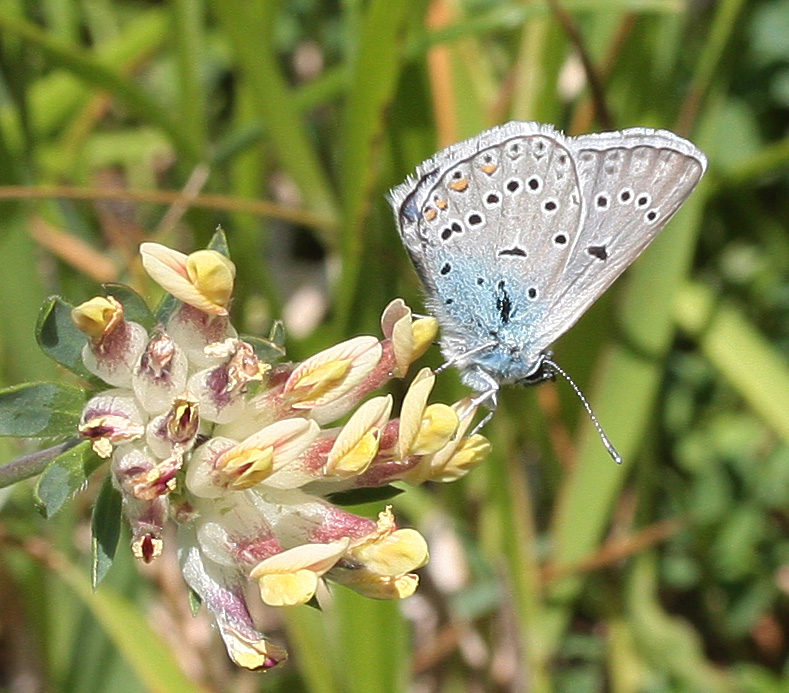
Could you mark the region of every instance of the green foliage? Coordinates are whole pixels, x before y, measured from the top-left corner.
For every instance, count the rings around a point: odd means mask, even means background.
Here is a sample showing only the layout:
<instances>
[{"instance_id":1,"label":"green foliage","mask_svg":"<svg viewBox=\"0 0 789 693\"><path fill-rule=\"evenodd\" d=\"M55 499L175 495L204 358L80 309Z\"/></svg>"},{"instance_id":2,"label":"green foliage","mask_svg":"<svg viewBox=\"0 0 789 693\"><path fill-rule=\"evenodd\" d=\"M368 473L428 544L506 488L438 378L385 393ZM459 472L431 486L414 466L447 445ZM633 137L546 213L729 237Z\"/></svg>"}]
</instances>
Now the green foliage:
<instances>
[{"instance_id":1,"label":"green foliage","mask_svg":"<svg viewBox=\"0 0 789 693\"><path fill-rule=\"evenodd\" d=\"M488 433L495 447L489 462L461 483L406 491L393 499L400 520L425 531L435 560L423 573L413 639L396 607L337 593L322 613L303 608L269 616L273 640L287 639L294 657L284 673L259 680L260 690L385 690L517 687L532 690L698 691L776 691L785 689L789 635L789 366L789 260L786 108L789 104L789 6L779 0L721 0L717 3L475 0L456 2L264 2L81 3L4 3L0 16L3 92L0 102L0 180L4 221L0 236L7 298L0 310L0 371L10 388L0 392L0 435L34 437L73 436L85 394L61 383L13 384L44 379L21 336L22 310L56 292L78 303L101 291L119 298L128 316L149 328L174 308L172 299L151 312L155 290L139 272L136 245L149 237L187 251L207 245L232 256L238 270L233 320L267 359L284 357L283 314L289 326L288 359L297 359L357 333L377 333L381 309L398 294L419 311L419 291L383 196L438 148L508 119L549 120L572 133L637 125L667 127L690 137L709 155L711 171L651 249L557 346L558 361L579 381L626 464L613 465L569 389L559 383L525 391L507 389ZM128 690L127 670L153 690L186 690L197 685L180 676L169 648L183 647L189 662L215 656L187 634L165 646L146 629L143 608L101 588L94 596L71 563L44 562L25 549L2 569L17 583L18 610L50 623L90 621L106 638L97 644L64 627L31 630L40 650L41 688L76 688L79 681L102 682L101 690ZM93 582L139 578L117 557L119 500L106 477L98 489L86 483L100 461L85 442L55 454L33 492L49 517L84 487L93 505ZM0 536L18 546L34 532L73 557L90 514L83 504L41 529L23 483L0 510ZM48 357L91 384L81 360L85 337L73 326L66 301L49 297L40 313L34 336ZM204 687L231 690L230 676L215 680L224 663L212 662L192 675ZM450 372L440 375L436 397L449 402L466 394ZM61 599L40 598L41 569L63 581ZM41 471L45 455L4 475L9 484ZM108 261L114 277L79 259L86 245ZM344 502L386 501L352 489ZM127 194L120 200L99 199L106 190ZM495 663L514 662L511 679ZM578 56L581 48L593 73L585 73ZM77 643L86 656L69 657Z\"/></svg>"},{"instance_id":2,"label":"green foliage","mask_svg":"<svg viewBox=\"0 0 789 693\"><path fill-rule=\"evenodd\" d=\"M120 536L121 522L121 495L113 486L111 477L107 475L103 482L94 504L91 522L92 552L93 556L92 586L94 590L106 575L113 561Z\"/></svg>"},{"instance_id":3,"label":"green foliage","mask_svg":"<svg viewBox=\"0 0 789 693\"><path fill-rule=\"evenodd\" d=\"M141 296L127 285L116 283L106 283L102 285L102 293L106 296L111 296L121 303L125 319L141 324L148 331L152 330L157 324L156 319L147 304Z\"/></svg>"},{"instance_id":4,"label":"green foliage","mask_svg":"<svg viewBox=\"0 0 789 693\"><path fill-rule=\"evenodd\" d=\"M71 318L71 312L74 307L59 297L50 297L44 304L40 310L36 327L36 338L40 347L44 352L58 363L74 373L87 380L92 378L91 374L86 370L82 361L82 350L87 342L85 335L77 329Z\"/></svg>"},{"instance_id":5,"label":"green foliage","mask_svg":"<svg viewBox=\"0 0 789 693\"><path fill-rule=\"evenodd\" d=\"M87 399L83 391L74 387L58 383L28 383L0 390L0 436L29 437L74 437L82 409Z\"/></svg>"},{"instance_id":6,"label":"green foliage","mask_svg":"<svg viewBox=\"0 0 789 693\"><path fill-rule=\"evenodd\" d=\"M63 508L66 502L72 498L77 492L84 488L89 477L104 461L93 452L89 441L84 440L60 455L53 460L39 477L34 490L35 501L45 516L50 518Z\"/></svg>"}]
</instances>

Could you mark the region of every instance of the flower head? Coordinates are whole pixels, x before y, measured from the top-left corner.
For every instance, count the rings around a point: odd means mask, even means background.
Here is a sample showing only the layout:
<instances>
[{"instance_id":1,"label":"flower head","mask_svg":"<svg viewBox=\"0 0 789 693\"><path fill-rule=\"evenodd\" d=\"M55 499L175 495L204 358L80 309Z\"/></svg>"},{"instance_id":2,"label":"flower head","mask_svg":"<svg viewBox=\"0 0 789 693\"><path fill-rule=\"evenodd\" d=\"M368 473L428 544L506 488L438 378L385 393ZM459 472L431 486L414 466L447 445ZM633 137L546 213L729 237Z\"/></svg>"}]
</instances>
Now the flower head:
<instances>
[{"instance_id":1,"label":"flower head","mask_svg":"<svg viewBox=\"0 0 789 693\"><path fill-rule=\"evenodd\" d=\"M228 317L235 273L233 262L211 249L186 255L151 242L140 246L144 266L152 278L181 302L151 332L126 318L122 303L111 296L94 298L73 310L73 323L88 336L82 359L87 369L113 387L88 401L78 429L100 457L111 458L112 479L123 500L123 512L131 527L133 555L149 563L164 550L164 528L170 519L179 525L179 551L184 577L215 618L231 659L244 668L267 670L285 661L286 653L255 630L246 601L246 584L255 583L262 601L270 607L311 603L322 580L334 581L375 599L399 599L412 595L418 584L417 570L428 561L427 543L416 530L398 527L388 506L375 521L349 512L328 500L332 493L383 486L397 480L410 483L457 478L482 459L488 448L482 436L465 436L475 410L465 401L452 406L429 402L436 376L427 368L419 372L406 392L397 418L393 396L372 394L393 377L402 377L434 339L437 327L434 318L415 318L400 299L390 303L381 319L384 339L364 334L342 342L297 363L269 363L251 342L239 337Z\"/></svg>"}]
</instances>

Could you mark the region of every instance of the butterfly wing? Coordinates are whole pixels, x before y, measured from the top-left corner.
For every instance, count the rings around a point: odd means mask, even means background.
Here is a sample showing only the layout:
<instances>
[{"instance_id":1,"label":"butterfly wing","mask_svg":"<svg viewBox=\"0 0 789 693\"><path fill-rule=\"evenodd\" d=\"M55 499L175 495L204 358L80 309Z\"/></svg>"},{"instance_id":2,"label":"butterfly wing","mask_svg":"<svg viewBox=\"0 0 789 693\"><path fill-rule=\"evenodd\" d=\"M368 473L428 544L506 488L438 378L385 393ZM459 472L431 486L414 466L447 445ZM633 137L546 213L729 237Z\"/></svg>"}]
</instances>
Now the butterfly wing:
<instances>
[{"instance_id":1,"label":"butterfly wing","mask_svg":"<svg viewBox=\"0 0 789 693\"><path fill-rule=\"evenodd\" d=\"M514 121L444 150L420 166L415 176L393 190L390 196L401 236L428 293L428 306L442 325L442 347L446 358L467 371L478 367L501 383L526 378L549 343L535 339L541 325L552 317L546 312L548 298L577 245L582 211L581 190L568 140L549 126ZM479 381L469 376L465 381L477 389L484 389Z\"/></svg>"},{"instance_id":2,"label":"butterfly wing","mask_svg":"<svg viewBox=\"0 0 789 693\"><path fill-rule=\"evenodd\" d=\"M422 164L414 175L389 194L401 236L427 291L429 307L442 325L442 349L447 360L460 368L466 384L480 391L492 390L492 384L529 379L539 367L543 352L570 327L650 243L696 186L706 167L706 158L693 144L667 131L638 128L568 139L550 126L513 121L446 149Z\"/></svg>"},{"instance_id":3,"label":"butterfly wing","mask_svg":"<svg viewBox=\"0 0 789 693\"><path fill-rule=\"evenodd\" d=\"M535 339L541 343L551 343L570 328L649 244L663 228L696 186L706 169L707 157L690 142L668 131L634 128L618 132L604 133L568 139L567 144L573 156L580 185L583 208L581 226L567 259L550 291L551 301L548 311L555 320L544 321Z\"/></svg>"}]
</instances>

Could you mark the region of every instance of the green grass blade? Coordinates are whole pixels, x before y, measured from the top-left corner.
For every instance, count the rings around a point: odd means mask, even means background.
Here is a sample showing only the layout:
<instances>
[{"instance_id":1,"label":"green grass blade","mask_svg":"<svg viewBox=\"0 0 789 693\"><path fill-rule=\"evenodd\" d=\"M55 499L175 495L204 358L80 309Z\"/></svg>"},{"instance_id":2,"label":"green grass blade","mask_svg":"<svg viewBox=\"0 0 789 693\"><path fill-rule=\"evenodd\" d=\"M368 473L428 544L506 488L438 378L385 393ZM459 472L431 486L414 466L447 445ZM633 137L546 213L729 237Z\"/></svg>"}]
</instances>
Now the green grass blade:
<instances>
[{"instance_id":1,"label":"green grass blade","mask_svg":"<svg viewBox=\"0 0 789 693\"><path fill-rule=\"evenodd\" d=\"M194 147L192 142L186 135L180 122L168 114L167 110L151 99L145 91L107 66L93 55L81 49L53 38L43 31L31 24L0 14L0 29L23 40L40 51L55 64L68 70L94 87L106 90L126 108L132 113L144 121L158 126L169 136L181 155L187 162L196 163L201 159L202 153Z\"/></svg>"},{"instance_id":2,"label":"green grass blade","mask_svg":"<svg viewBox=\"0 0 789 693\"><path fill-rule=\"evenodd\" d=\"M705 198L704 189L699 189L688 201L663 235L656 240L643 261L630 270L628 289L619 322L623 342L608 349L597 375L598 386L590 396L597 416L626 462L620 466L613 464L592 426L585 426L574 467L565 480L559 497L553 522L555 549L551 560L560 565L573 565L594 551L604 532L615 500L625 481L628 468L635 458L641 440L646 433L661 376L661 361L673 335L672 298L686 275L690 262L694 240ZM550 591L552 607L546 624L548 641L556 647L567 623L571 605L583 583L583 576L560 580Z\"/></svg>"},{"instance_id":3,"label":"green grass blade","mask_svg":"<svg viewBox=\"0 0 789 693\"><path fill-rule=\"evenodd\" d=\"M353 66L348 87L348 98L345 106L341 177L343 213L342 248L344 275L339 285L341 296L338 303L342 312L340 325L347 325L357 287L362 259L364 242L369 234L365 224L375 184L378 178L378 161L376 155L383 138L386 110L394 95L403 58L402 35L410 15L411 2L391 2L387 0L374 0L366 7L360 30L359 43L353 59Z\"/></svg>"},{"instance_id":4,"label":"green grass blade","mask_svg":"<svg viewBox=\"0 0 789 693\"><path fill-rule=\"evenodd\" d=\"M733 306L717 299L712 290L696 283L685 286L677 297L675 313L678 325L697 340L701 351L758 414L789 445L789 369L786 358L778 353L758 332L749 322L744 314Z\"/></svg>"},{"instance_id":5,"label":"green grass blade","mask_svg":"<svg viewBox=\"0 0 789 693\"><path fill-rule=\"evenodd\" d=\"M308 207L319 214L335 219L337 207L332 189L313 143L309 138L304 119L283 76L279 63L273 30L276 24L275 19L280 4L276 2L258 3L229 3L218 0L212 5L228 35L243 77L250 82L250 94L254 97L256 110L265 126L268 139L276 152L279 163L298 185ZM324 237L329 242L334 239Z\"/></svg>"},{"instance_id":6,"label":"green grass blade","mask_svg":"<svg viewBox=\"0 0 789 693\"><path fill-rule=\"evenodd\" d=\"M90 582L80 569L63 558L53 565L53 570L74 592L91 612L120 652L132 666L135 673L150 691L165 693L176 691L185 693L205 690L184 675L166 643L152 630L143 614L122 595L104 587L93 593Z\"/></svg>"}]
</instances>

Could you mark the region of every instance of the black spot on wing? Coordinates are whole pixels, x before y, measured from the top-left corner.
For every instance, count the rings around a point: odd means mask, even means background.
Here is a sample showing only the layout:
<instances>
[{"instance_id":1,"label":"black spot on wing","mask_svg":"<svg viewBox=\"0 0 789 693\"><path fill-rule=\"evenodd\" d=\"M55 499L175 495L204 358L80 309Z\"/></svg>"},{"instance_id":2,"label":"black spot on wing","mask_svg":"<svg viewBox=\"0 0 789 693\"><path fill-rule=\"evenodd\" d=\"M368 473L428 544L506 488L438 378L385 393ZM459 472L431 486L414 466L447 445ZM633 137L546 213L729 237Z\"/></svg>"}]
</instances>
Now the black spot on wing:
<instances>
[{"instance_id":1,"label":"black spot on wing","mask_svg":"<svg viewBox=\"0 0 789 693\"><path fill-rule=\"evenodd\" d=\"M604 262L608 257L608 253L605 246L591 246L586 249L588 254Z\"/></svg>"},{"instance_id":2,"label":"black spot on wing","mask_svg":"<svg viewBox=\"0 0 789 693\"><path fill-rule=\"evenodd\" d=\"M512 256L527 257L527 254L525 250L519 247L515 246L515 247L499 251L498 256Z\"/></svg>"},{"instance_id":3,"label":"black spot on wing","mask_svg":"<svg viewBox=\"0 0 789 693\"><path fill-rule=\"evenodd\" d=\"M498 290L496 298L496 306L501 318L502 323L506 325L511 320L513 305L508 293L504 287L504 281L500 281L498 284Z\"/></svg>"}]
</instances>

